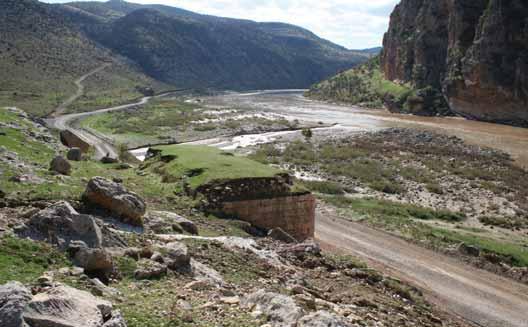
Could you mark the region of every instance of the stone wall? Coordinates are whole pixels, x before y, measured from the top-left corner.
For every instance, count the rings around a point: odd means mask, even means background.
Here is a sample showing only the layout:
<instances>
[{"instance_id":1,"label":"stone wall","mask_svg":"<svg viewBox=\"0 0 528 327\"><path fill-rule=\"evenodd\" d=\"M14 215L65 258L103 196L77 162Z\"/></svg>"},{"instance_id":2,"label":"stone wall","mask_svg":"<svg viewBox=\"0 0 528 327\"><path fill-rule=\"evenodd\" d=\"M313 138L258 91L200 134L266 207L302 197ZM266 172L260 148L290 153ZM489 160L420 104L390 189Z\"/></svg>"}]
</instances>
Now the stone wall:
<instances>
[{"instance_id":1,"label":"stone wall","mask_svg":"<svg viewBox=\"0 0 528 327\"><path fill-rule=\"evenodd\" d=\"M62 144L70 148L80 148L83 153L87 153L90 149L90 144L69 130L63 130L61 131L60 132L60 139Z\"/></svg>"},{"instance_id":2,"label":"stone wall","mask_svg":"<svg viewBox=\"0 0 528 327\"><path fill-rule=\"evenodd\" d=\"M301 241L314 236L315 222L315 212L316 202L315 197L311 194L303 194L293 195L264 199L233 201L223 202L220 207L221 211L226 214L231 215L248 222L259 228L270 229L280 227L298 240Z\"/></svg>"}]
</instances>

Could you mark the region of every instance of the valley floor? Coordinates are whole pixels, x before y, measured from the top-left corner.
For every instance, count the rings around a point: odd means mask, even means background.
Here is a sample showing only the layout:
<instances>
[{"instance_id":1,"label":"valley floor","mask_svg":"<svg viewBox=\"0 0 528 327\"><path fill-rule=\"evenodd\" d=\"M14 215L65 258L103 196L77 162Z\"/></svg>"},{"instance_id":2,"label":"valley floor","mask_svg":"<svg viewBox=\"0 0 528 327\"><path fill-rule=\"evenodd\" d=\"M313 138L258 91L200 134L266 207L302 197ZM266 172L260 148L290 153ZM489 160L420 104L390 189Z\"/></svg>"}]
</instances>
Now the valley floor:
<instances>
[{"instance_id":1,"label":"valley floor","mask_svg":"<svg viewBox=\"0 0 528 327\"><path fill-rule=\"evenodd\" d=\"M219 293L215 288L198 292L188 289L174 293L170 289L181 289L194 279L191 275L172 274L152 282L135 281L133 272L139 263L128 261L118 263L122 274L111 285L124 295L118 302L130 326L214 325L222 322L226 326L255 326L265 323L250 310L238 305L245 294L262 288L290 296L305 310L331 310L357 326L386 325L417 326L464 325L457 317L486 326L523 326L527 300L524 286L513 281L528 282L526 183L528 173L520 167L526 163L522 147L528 144L527 130L492 126L494 130L504 130L503 137L491 144L492 137L482 124L480 130L471 122L431 118L426 120L319 103L304 99L299 92L280 91L200 97L193 96L156 99L143 106L134 106L61 121L65 127L74 125L104 144L114 143L117 154L124 156L126 147L138 147L153 143L191 142L215 146L291 172L297 177L296 189L313 191L319 199L316 235L326 248L364 258L388 275L382 276L347 256L320 255L292 256L293 248L281 253L283 245L258 238L252 256L212 236L249 236L246 223L206 215L196 209L196 203L185 195L177 176L164 177L166 171L138 163L105 165L90 160L74 163L72 176L52 176L45 167L54 154L64 150L44 128L15 109L2 111L2 127L5 139L0 139L6 159L0 162L4 209L0 210L0 232L7 232L30 217L36 210L60 199L71 201L81 210L80 195L87 180L97 174L119 181L143 197L151 210L168 210L189 218L197 225L203 238L169 235L135 234L126 229L121 231L128 246L146 247L171 240L185 241L195 259L219 272L227 283ZM37 264L34 272L22 271L6 272L6 278L33 279L46 270ZM279 267L257 256L261 250L281 256ZM482 144L499 146L503 143L516 162L505 153L471 144L476 139ZM0 260L20 260L12 257L9 241L0 252ZM93 287L74 277L64 281L89 289ZM97 216L105 227L116 228L115 224L105 216ZM428 300L451 313L447 315L428 305ZM475 266L509 277L503 278L475 268ZM32 150L19 145L28 141ZM441 134L430 133L430 129L441 130ZM403 283L388 276L402 278ZM295 286L302 281L303 290ZM424 300L419 289L425 292Z\"/></svg>"}]
</instances>

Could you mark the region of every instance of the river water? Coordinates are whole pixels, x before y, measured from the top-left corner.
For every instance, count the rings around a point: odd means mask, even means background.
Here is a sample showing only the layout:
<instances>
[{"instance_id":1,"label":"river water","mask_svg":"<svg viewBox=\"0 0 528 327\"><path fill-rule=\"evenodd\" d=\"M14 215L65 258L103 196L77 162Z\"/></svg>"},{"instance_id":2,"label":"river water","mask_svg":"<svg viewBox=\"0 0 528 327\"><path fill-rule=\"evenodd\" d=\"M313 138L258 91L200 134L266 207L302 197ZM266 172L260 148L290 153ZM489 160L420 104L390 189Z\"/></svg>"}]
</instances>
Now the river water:
<instances>
[{"instance_id":1,"label":"river water","mask_svg":"<svg viewBox=\"0 0 528 327\"><path fill-rule=\"evenodd\" d=\"M459 137L469 143L499 149L509 153L520 166L528 168L528 129L468 120L456 117L424 117L400 114L394 114L384 110L371 110L348 105L331 104L304 98L302 90L281 90L247 93L232 93L203 98L203 104L213 108L255 109L282 115L290 119L296 119L327 124L339 124L335 127L335 132L340 134L343 130L358 131L372 131L392 127L404 127L426 129ZM246 136L229 139L200 141L201 144L214 145L225 149L229 149L255 143L263 143L285 132Z\"/></svg>"}]
</instances>

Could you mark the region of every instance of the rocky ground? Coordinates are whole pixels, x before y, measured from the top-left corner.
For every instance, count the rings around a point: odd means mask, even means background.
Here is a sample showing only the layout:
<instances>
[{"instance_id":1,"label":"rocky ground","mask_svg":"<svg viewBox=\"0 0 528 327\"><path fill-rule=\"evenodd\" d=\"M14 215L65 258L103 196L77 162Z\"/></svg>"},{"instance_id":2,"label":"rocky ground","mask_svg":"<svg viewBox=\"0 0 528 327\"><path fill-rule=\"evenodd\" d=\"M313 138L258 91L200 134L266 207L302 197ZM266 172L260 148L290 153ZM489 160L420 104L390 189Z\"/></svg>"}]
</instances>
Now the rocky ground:
<instances>
[{"instance_id":1,"label":"rocky ground","mask_svg":"<svg viewBox=\"0 0 528 327\"><path fill-rule=\"evenodd\" d=\"M177 192L176 184L163 183L160 177L133 164L117 163L107 164L91 161L63 148L51 134L16 110L12 110L2 122L0 142L16 160L2 161L0 214L0 326L37 325L45 321L48 326L80 326L79 321L90 322L90 326L340 326L466 326L427 303L419 290L367 267L355 258L322 252L316 242L286 243L290 238L278 229L265 238L252 235L255 229L248 223L209 216L196 209L193 200ZM42 182L36 184L10 178L22 172L37 176ZM36 128L49 138L44 141L30 135ZM27 126L28 130L13 128L14 123ZM32 151L17 145L26 141Z\"/></svg>"}]
</instances>

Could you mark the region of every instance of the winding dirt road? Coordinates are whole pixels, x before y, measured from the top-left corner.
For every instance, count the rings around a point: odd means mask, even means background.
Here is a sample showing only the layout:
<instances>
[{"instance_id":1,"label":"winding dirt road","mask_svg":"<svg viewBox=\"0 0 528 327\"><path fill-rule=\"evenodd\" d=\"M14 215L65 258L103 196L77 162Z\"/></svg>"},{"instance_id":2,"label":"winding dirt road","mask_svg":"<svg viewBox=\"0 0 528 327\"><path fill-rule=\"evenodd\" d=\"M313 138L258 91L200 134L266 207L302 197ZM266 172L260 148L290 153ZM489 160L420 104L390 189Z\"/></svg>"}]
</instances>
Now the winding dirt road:
<instances>
[{"instance_id":1,"label":"winding dirt road","mask_svg":"<svg viewBox=\"0 0 528 327\"><path fill-rule=\"evenodd\" d=\"M53 115L56 116L60 115L74 102L79 98L84 95L84 87L83 82L89 77L105 69L111 65L110 63L106 63L82 76L74 82L77 87L76 93L69 98L59 106L56 110Z\"/></svg>"},{"instance_id":2,"label":"winding dirt road","mask_svg":"<svg viewBox=\"0 0 528 327\"><path fill-rule=\"evenodd\" d=\"M326 248L335 249L367 259L371 263L424 290L428 299L460 317L478 326L495 327L528 327L528 287L513 281L485 271L477 269L446 256L409 243L399 238L386 233L372 229L361 224L348 221L340 218L331 210L322 208L318 210L316 221L316 237Z\"/></svg>"}]
</instances>

